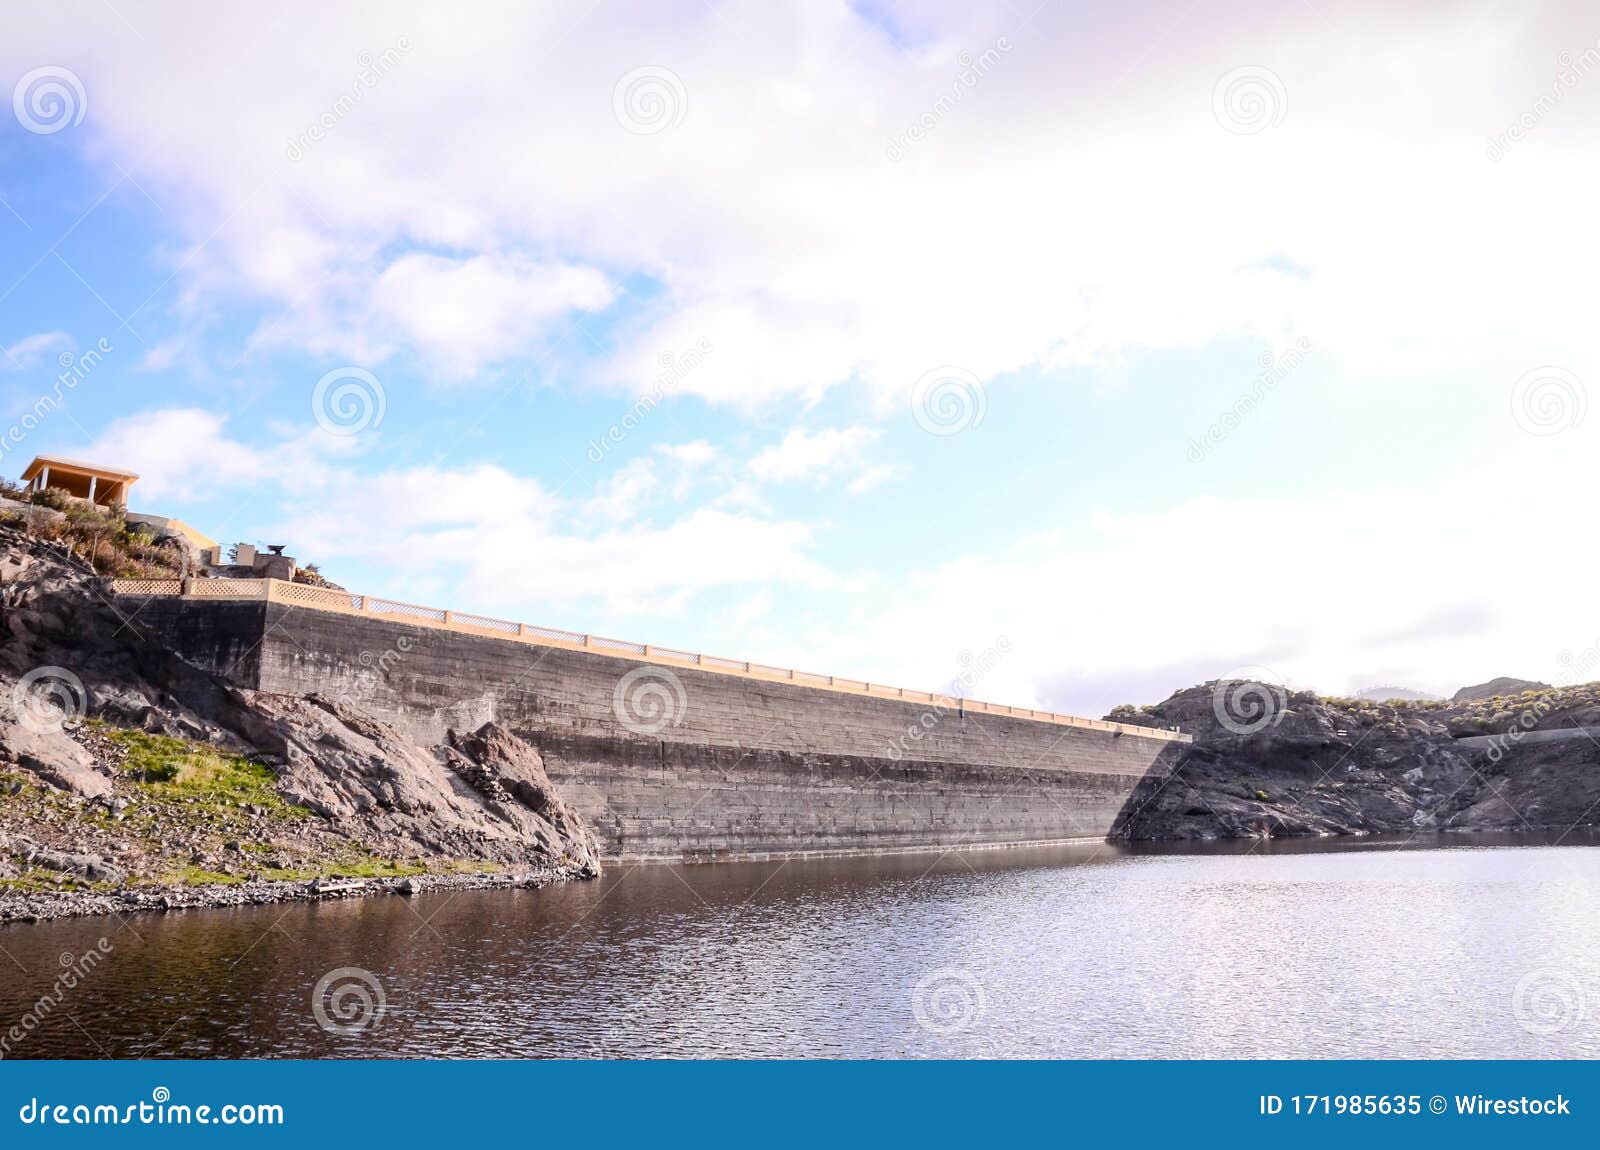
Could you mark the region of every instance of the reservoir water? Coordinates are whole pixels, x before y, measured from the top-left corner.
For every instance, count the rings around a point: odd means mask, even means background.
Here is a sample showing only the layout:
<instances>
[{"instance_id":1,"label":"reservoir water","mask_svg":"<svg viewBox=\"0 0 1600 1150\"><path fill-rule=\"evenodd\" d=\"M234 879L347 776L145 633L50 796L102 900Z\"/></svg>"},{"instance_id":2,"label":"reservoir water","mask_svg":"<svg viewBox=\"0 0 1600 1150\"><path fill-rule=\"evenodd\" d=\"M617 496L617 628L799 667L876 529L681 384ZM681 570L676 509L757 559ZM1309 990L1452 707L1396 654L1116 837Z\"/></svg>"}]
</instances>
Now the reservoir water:
<instances>
[{"instance_id":1,"label":"reservoir water","mask_svg":"<svg viewBox=\"0 0 1600 1150\"><path fill-rule=\"evenodd\" d=\"M7 1057L1587 1057L1600 1053L1600 851L1589 845L1540 845L1483 837L1390 844L1255 843L1197 853L1139 852L1104 846L698 866L614 866L602 880L527 891L469 892L23 924L0 927L0 1033L31 1017Z\"/></svg>"}]
</instances>

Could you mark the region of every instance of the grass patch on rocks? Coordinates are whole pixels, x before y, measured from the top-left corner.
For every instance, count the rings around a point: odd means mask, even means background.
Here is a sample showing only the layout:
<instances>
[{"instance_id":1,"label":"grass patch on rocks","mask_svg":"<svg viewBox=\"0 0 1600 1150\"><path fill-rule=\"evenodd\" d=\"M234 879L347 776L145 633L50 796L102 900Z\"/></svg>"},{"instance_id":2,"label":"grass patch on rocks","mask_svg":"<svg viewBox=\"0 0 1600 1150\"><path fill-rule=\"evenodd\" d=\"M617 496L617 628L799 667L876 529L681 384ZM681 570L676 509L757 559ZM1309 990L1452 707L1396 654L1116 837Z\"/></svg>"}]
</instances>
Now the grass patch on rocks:
<instances>
[{"instance_id":1,"label":"grass patch on rocks","mask_svg":"<svg viewBox=\"0 0 1600 1150\"><path fill-rule=\"evenodd\" d=\"M163 884L188 885L209 885L214 884L231 885L245 882L244 876L207 870L203 867L193 865L178 868L161 875L157 881Z\"/></svg>"},{"instance_id":2,"label":"grass patch on rocks","mask_svg":"<svg viewBox=\"0 0 1600 1150\"><path fill-rule=\"evenodd\" d=\"M84 891L94 889L94 884L73 876L37 867L29 867L20 874L0 879L0 892L21 893L28 894L67 891Z\"/></svg>"},{"instance_id":3,"label":"grass patch on rocks","mask_svg":"<svg viewBox=\"0 0 1600 1150\"><path fill-rule=\"evenodd\" d=\"M269 767L255 759L174 738L141 731L101 725L100 732L124 751L122 766L151 798L215 808L253 807L278 818L310 818L312 812L284 801L274 790L275 776Z\"/></svg>"}]
</instances>

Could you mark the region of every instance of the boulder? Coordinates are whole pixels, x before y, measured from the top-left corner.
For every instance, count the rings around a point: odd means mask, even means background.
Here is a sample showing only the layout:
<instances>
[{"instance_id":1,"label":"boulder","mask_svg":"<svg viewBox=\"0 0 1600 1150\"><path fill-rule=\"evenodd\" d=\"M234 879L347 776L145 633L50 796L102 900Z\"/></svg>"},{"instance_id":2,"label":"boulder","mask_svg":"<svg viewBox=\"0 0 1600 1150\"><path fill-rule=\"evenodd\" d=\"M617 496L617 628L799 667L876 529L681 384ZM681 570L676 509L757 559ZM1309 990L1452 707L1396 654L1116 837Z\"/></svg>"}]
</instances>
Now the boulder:
<instances>
[{"instance_id":1,"label":"boulder","mask_svg":"<svg viewBox=\"0 0 1600 1150\"><path fill-rule=\"evenodd\" d=\"M0 849L24 865L75 875L93 881L121 882L125 876L124 871L100 855L88 852L69 852L41 846L22 836L9 836L0 834Z\"/></svg>"},{"instance_id":2,"label":"boulder","mask_svg":"<svg viewBox=\"0 0 1600 1150\"><path fill-rule=\"evenodd\" d=\"M14 722L0 722L0 754L32 772L58 788L91 799L105 797L111 790L111 781L95 769L94 756L63 729L36 729Z\"/></svg>"}]
</instances>

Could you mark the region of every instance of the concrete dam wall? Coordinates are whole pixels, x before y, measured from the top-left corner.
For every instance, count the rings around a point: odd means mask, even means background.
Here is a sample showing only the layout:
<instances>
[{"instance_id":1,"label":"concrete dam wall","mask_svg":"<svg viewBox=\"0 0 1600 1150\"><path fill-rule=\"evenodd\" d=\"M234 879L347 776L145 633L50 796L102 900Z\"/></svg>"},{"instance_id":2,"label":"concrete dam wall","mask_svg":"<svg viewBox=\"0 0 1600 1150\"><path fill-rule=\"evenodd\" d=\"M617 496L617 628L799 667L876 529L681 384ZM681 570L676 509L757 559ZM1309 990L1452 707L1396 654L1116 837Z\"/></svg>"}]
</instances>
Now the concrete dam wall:
<instances>
[{"instance_id":1,"label":"concrete dam wall","mask_svg":"<svg viewBox=\"0 0 1600 1150\"><path fill-rule=\"evenodd\" d=\"M870 694L855 693L502 638L347 610L321 610L270 600L208 599L176 594L146 598L137 620L190 660L243 687L284 694L320 694L344 700L398 726L424 746L443 742L447 732L499 721L535 743L561 793L593 824L611 857L621 859L712 859L824 853L880 852L1105 838L1138 795L1165 777L1185 748L1186 737L1091 721L1048 721Z\"/></svg>"}]
</instances>

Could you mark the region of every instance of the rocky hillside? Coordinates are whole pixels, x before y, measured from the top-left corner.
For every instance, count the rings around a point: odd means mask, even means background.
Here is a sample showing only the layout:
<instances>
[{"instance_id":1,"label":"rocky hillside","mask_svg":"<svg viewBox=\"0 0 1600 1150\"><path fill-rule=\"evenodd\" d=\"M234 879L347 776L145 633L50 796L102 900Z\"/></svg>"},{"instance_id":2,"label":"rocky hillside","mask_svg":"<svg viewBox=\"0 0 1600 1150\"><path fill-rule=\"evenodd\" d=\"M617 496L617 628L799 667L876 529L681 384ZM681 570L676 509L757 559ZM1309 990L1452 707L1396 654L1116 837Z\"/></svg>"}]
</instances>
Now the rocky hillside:
<instances>
[{"instance_id":1,"label":"rocky hillside","mask_svg":"<svg viewBox=\"0 0 1600 1150\"><path fill-rule=\"evenodd\" d=\"M1600 684L1541 688L1456 702L1418 700L1383 702L1327 698L1256 682L1222 681L1189 688L1152 707L1115 709L1107 719L1148 725L1179 726L1195 738L1170 781L1147 788L1125 816L1121 832L1137 840L1409 832L1447 829L1558 832L1600 824L1600 744L1585 736L1557 742L1526 741L1520 733L1600 725ZM1502 735L1493 746L1457 742L1462 736Z\"/></svg>"},{"instance_id":2,"label":"rocky hillside","mask_svg":"<svg viewBox=\"0 0 1600 1150\"><path fill-rule=\"evenodd\" d=\"M102 596L93 573L59 542L0 525L0 919L132 907L212 904L447 884L531 883L598 874L597 840L550 783L536 747L497 725L453 734L445 746L423 747L338 700L267 695L232 688L178 660L123 607Z\"/></svg>"}]
</instances>

